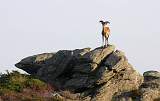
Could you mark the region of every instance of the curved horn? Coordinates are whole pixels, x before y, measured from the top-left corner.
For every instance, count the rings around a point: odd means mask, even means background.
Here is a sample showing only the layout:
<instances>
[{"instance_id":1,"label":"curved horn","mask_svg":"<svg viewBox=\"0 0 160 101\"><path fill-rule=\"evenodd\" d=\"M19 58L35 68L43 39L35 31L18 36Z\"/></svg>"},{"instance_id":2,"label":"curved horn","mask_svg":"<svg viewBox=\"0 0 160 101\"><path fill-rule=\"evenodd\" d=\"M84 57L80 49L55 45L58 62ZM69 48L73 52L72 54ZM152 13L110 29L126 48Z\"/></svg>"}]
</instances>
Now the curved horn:
<instances>
[{"instance_id":1,"label":"curved horn","mask_svg":"<svg viewBox=\"0 0 160 101\"><path fill-rule=\"evenodd\" d=\"M105 23L109 23L110 25L110 22L109 21L105 21Z\"/></svg>"},{"instance_id":2,"label":"curved horn","mask_svg":"<svg viewBox=\"0 0 160 101\"><path fill-rule=\"evenodd\" d=\"M105 21L101 20L99 22L103 23Z\"/></svg>"}]
</instances>

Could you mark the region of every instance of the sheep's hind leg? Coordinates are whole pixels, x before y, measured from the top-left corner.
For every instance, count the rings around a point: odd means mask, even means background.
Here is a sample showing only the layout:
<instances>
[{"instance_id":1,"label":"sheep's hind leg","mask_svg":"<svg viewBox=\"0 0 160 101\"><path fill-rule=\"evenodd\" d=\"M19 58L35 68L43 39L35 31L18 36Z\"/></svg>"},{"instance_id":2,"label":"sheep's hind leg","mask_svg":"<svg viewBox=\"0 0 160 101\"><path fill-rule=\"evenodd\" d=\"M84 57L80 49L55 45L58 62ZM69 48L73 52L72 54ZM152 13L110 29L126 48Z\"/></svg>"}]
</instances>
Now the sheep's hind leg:
<instances>
[{"instance_id":1,"label":"sheep's hind leg","mask_svg":"<svg viewBox=\"0 0 160 101\"><path fill-rule=\"evenodd\" d=\"M106 46L104 44L104 36L102 34L102 47Z\"/></svg>"},{"instance_id":2,"label":"sheep's hind leg","mask_svg":"<svg viewBox=\"0 0 160 101\"><path fill-rule=\"evenodd\" d=\"M104 47L107 47L107 39L105 37L105 43Z\"/></svg>"}]
</instances>

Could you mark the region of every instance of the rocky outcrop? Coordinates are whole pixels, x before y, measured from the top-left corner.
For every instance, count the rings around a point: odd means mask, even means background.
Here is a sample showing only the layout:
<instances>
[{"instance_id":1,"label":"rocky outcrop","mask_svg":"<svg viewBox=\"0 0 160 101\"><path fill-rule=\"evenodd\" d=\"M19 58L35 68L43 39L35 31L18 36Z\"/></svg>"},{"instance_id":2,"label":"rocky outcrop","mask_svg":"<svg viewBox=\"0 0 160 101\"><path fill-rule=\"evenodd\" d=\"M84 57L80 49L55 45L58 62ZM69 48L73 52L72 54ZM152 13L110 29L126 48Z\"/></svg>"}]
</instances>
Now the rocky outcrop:
<instances>
[{"instance_id":1,"label":"rocky outcrop","mask_svg":"<svg viewBox=\"0 0 160 101\"><path fill-rule=\"evenodd\" d=\"M154 71L146 71L148 72L144 72L143 77L144 77L144 81L143 82L139 87L137 90L127 92L119 93L118 93L113 97L113 101L160 101L160 72Z\"/></svg>"},{"instance_id":2,"label":"rocky outcrop","mask_svg":"<svg viewBox=\"0 0 160 101\"><path fill-rule=\"evenodd\" d=\"M110 44L107 48L99 47L93 50L89 48L70 50L61 50L55 53L48 53L40 54L28 57L20 61L16 66L17 67L29 73L29 74L37 76L40 79L53 85L57 88L57 91L53 93L53 97L54 96L58 97L63 100L74 101L112 101L150 101L146 100L146 96L152 96L153 99L159 99L156 94L159 94L159 88L153 89L149 84L154 85L159 87L159 82L157 78L153 80L152 79L147 79L148 77L150 78L151 74L152 74L152 78L156 78L155 77L155 73L144 73L144 77L140 75L133 67L128 61L124 53L114 48L116 47ZM150 90L150 91L146 90L146 84ZM150 92L154 92L154 96L150 95ZM144 78L144 82L143 83L143 78ZM146 76L146 75L150 75L150 76ZM158 84L154 83L157 82Z\"/></svg>"},{"instance_id":3,"label":"rocky outcrop","mask_svg":"<svg viewBox=\"0 0 160 101\"><path fill-rule=\"evenodd\" d=\"M160 101L160 72L154 71L146 71L148 72L144 72L143 77L144 75L144 81L142 85L140 87L139 92L141 96L141 101Z\"/></svg>"},{"instance_id":4,"label":"rocky outcrop","mask_svg":"<svg viewBox=\"0 0 160 101\"><path fill-rule=\"evenodd\" d=\"M18 68L23 70L30 74L36 74L38 70L46 64L46 61L50 59L51 58L53 58L54 53L42 53L44 54L33 55L35 56L30 56L26 58L22 59L20 63L15 64L16 68L17 66Z\"/></svg>"}]
</instances>

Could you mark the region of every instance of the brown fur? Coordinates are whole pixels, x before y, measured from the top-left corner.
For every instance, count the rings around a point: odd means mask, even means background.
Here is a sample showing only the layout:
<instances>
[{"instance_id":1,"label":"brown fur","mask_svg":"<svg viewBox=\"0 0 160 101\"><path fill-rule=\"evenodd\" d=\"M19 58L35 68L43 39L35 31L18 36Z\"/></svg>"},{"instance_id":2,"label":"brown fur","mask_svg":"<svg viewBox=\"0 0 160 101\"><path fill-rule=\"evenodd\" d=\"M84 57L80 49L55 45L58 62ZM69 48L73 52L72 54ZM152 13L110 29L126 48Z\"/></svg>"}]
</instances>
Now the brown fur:
<instances>
[{"instance_id":1,"label":"brown fur","mask_svg":"<svg viewBox=\"0 0 160 101\"><path fill-rule=\"evenodd\" d=\"M104 42L104 38L105 40L105 47L108 43L108 39L110 34L110 28L103 25L102 36Z\"/></svg>"},{"instance_id":2,"label":"brown fur","mask_svg":"<svg viewBox=\"0 0 160 101\"><path fill-rule=\"evenodd\" d=\"M103 27L103 32L102 33L105 38L108 38L110 34L110 28L108 27Z\"/></svg>"}]
</instances>

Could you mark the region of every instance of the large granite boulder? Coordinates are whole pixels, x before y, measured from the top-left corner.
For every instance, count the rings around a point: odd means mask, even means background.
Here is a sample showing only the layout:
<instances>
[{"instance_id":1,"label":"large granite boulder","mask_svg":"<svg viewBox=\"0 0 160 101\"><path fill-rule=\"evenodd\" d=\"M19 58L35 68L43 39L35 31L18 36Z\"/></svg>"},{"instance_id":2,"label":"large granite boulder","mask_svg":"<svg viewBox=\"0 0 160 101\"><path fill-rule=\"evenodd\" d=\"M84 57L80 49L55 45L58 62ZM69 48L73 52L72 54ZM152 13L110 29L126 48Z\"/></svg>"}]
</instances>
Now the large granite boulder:
<instances>
[{"instance_id":1,"label":"large granite boulder","mask_svg":"<svg viewBox=\"0 0 160 101\"><path fill-rule=\"evenodd\" d=\"M145 84L147 82L147 84L154 82L157 82L157 78L150 81L146 81L151 79L146 79L146 75L150 75L149 78L151 78L151 74L154 79L155 77L154 73L145 74L144 73L144 77L139 74L128 61L124 53L121 51L115 49L115 46L111 45L107 45L109 46L105 48L99 47L93 50L89 48L70 50L61 50L55 53L46 53L32 56L25 58L15 65L17 67L27 72L32 75L36 76L40 79L53 85L57 88L57 91L52 94L55 96L57 96L66 101L123 101L141 101L139 100L145 101L145 95L149 91L144 90ZM154 94L160 94L156 92L157 88L154 90ZM155 99L159 99L156 95ZM144 82L142 81L145 77ZM153 92L153 89L149 88L152 90ZM158 75L160 74L155 74Z\"/></svg>"}]
</instances>

